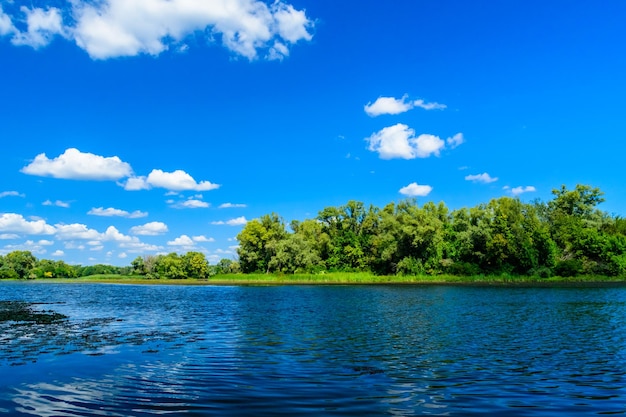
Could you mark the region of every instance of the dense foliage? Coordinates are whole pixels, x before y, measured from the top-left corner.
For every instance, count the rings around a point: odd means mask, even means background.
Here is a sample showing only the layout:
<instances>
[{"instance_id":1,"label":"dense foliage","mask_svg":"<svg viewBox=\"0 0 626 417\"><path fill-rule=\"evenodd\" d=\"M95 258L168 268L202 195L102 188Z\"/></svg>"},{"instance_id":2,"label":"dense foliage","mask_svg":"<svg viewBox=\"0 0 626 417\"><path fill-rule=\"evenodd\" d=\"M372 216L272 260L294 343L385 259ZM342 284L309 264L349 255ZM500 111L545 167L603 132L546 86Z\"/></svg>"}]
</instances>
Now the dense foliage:
<instances>
[{"instance_id":1,"label":"dense foliage","mask_svg":"<svg viewBox=\"0 0 626 417\"><path fill-rule=\"evenodd\" d=\"M36 258L30 251L14 251L0 257L0 279L71 278L102 274L111 275L136 275L151 279L206 279L217 274L234 273L315 273L329 271L359 271L385 275L524 275L544 277L557 276L568 277L580 275L626 276L626 219L600 211L597 206L604 201L600 189L578 184L573 191L563 187L553 190L554 198L548 202L523 203L518 198L502 197L474 207L450 211L443 203L436 204L429 202L420 207L411 199L389 204L381 209L373 206L366 208L362 202L350 201L345 206L324 208L316 218L290 222L289 231L283 219L275 214L264 215L247 223L239 234L238 261L224 259L211 266L203 253L191 251L183 255L177 254L137 256L127 268L104 265L83 266Z\"/></svg>"},{"instance_id":2,"label":"dense foliage","mask_svg":"<svg viewBox=\"0 0 626 417\"><path fill-rule=\"evenodd\" d=\"M87 266L67 264L63 261L39 260L30 251L13 251L4 256L0 255L0 279L19 279L74 278L98 275L136 275L150 279L184 279L189 278L204 279L217 274L234 273L239 272L238 263L228 259L222 259L215 265L210 265L202 252L189 252L183 255L175 253L153 256L149 255L135 258L130 266L120 267L100 264Z\"/></svg>"},{"instance_id":3,"label":"dense foliage","mask_svg":"<svg viewBox=\"0 0 626 417\"><path fill-rule=\"evenodd\" d=\"M546 204L540 201L525 204L517 198L502 197L474 207L450 211L443 203L426 203L420 208L414 199L389 204L382 209L372 206L365 208L362 202L350 201L345 206L324 208L315 219L291 222L289 232L283 219L275 214L265 215L248 223L238 236L239 244L238 254L241 271L245 273L266 272L371 271L378 274L441 274L464 275L494 274L533 275L545 277L589 274L611 276L626 276L626 220L597 210L597 205L604 201L600 189L578 184L573 190L562 187L553 191L554 198Z\"/></svg>"}]
</instances>

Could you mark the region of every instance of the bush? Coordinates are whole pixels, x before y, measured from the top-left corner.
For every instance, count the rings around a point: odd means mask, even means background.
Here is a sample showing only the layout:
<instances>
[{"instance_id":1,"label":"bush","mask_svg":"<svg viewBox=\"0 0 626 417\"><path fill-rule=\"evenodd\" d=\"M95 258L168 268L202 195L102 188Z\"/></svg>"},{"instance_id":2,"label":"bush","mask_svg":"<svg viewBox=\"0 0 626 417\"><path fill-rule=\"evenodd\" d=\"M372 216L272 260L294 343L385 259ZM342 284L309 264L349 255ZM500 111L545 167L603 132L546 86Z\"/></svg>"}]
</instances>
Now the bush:
<instances>
[{"instance_id":1,"label":"bush","mask_svg":"<svg viewBox=\"0 0 626 417\"><path fill-rule=\"evenodd\" d=\"M531 276L542 278L549 278L553 276L553 272L551 268L543 266L544 267L539 267L531 269L528 273Z\"/></svg>"},{"instance_id":2,"label":"bush","mask_svg":"<svg viewBox=\"0 0 626 417\"><path fill-rule=\"evenodd\" d=\"M421 261L412 257L404 257L397 265L396 273L400 275L424 275L425 271L424 267Z\"/></svg>"},{"instance_id":3,"label":"bush","mask_svg":"<svg viewBox=\"0 0 626 417\"><path fill-rule=\"evenodd\" d=\"M555 275L563 277L574 277L580 275L583 271L583 262L579 260L575 259L567 259L569 260L558 261L554 269Z\"/></svg>"},{"instance_id":4,"label":"bush","mask_svg":"<svg viewBox=\"0 0 626 417\"><path fill-rule=\"evenodd\" d=\"M480 268L476 265L468 262L455 262L445 267L445 272L452 275L461 276L472 276L479 275L481 272Z\"/></svg>"}]
</instances>

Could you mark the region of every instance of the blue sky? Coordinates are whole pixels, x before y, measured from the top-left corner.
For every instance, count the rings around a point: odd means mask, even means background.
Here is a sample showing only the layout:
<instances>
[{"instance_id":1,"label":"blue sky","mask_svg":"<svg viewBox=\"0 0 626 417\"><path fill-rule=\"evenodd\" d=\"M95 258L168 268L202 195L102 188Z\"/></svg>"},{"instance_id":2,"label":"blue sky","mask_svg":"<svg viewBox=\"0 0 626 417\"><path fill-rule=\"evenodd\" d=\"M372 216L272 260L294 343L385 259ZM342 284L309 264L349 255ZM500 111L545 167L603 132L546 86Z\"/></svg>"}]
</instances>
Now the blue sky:
<instances>
[{"instance_id":1,"label":"blue sky","mask_svg":"<svg viewBox=\"0 0 626 417\"><path fill-rule=\"evenodd\" d=\"M204 252L211 262L236 256L236 236L247 221L275 211L287 221L314 217L321 209L355 200L380 206L414 196L419 203L444 201L451 210L505 196L548 201L554 188L586 183L605 191L604 211L626 216L626 175L623 170L626 147L626 2L619 0L596 2L549 1L384 1L136 0L0 0L0 75L3 83L0 104L0 255L15 250L31 250L37 257L84 265L102 263L127 266L136 256L195 250Z\"/></svg>"}]
</instances>

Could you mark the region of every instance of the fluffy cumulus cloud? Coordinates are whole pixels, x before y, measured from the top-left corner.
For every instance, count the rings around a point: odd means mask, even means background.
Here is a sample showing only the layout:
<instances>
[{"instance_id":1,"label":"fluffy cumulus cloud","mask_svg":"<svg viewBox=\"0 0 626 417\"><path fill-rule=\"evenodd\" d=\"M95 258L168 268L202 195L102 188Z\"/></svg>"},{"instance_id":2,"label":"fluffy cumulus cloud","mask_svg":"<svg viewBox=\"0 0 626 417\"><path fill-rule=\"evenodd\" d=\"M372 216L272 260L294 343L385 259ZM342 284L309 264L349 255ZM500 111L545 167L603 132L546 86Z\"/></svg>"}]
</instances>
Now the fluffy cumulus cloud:
<instances>
[{"instance_id":1,"label":"fluffy cumulus cloud","mask_svg":"<svg viewBox=\"0 0 626 417\"><path fill-rule=\"evenodd\" d=\"M429 134L423 134L416 136L415 131L404 124L399 123L385 128L373 134L365 140L369 143L368 149L379 154L380 159L394 159L399 158L403 159L426 158L432 156L439 156L441 151L446 148L446 142L437 136ZM454 147L458 146L456 139L448 138L447 144L456 143ZM460 133L454 136L459 137Z\"/></svg>"},{"instance_id":2,"label":"fluffy cumulus cloud","mask_svg":"<svg viewBox=\"0 0 626 417\"><path fill-rule=\"evenodd\" d=\"M25 30L21 31L14 28L11 42L15 45L25 45L30 46L36 49L43 47L49 44L53 38L57 35L65 36L66 31L63 24L60 10L53 7L46 10L39 8L30 9L24 6L20 8L21 13L25 16L26 26Z\"/></svg>"},{"instance_id":3,"label":"fluffy cumulus cloud","mask_svg":"<svg viewBox=\"0 0 626 417\"><path fill-rule=\"evenodd\" d=\"M163 234L168 232L168 226L162 222L154 222L150 222L139 226L135 226L130 229L130 233L134 235L142 235L153 236Z\"/></svg>"},{"instance_id":4,"label":"fluffy cumulus cloud","mask_svg":"<svg viewBox=\"0 0 626 417\"><path fill-rule=\"evenodd\" d=\"M431 192L433 188L428 185L421 185L414 182L404 187L399 190L400 194L410 197L427 196Z\"/></svg>"},{"instance_id":5,"label":"fluffy cumulus cloud","mask_svg":"<svg viewBox=\"0 0 626 417\"><path fill-rule=\"evenodd\" d=\"M171 241L168 241L167 244L171 246L185 246L189 247L194 245L194 241L189 236L185 235L180 235L182 236L178 237Z\"/></svg>"},{"instance_id":6,"label":"fluffy cumulus cloud","mask_svg":"<svg viewBox=\"0 0 626 417\"><path fill-rule=\"evenodd\" d=\"M235 218L225 221L217 221L211 222L211 224L216 225L220 225L239 226L244 225L249 221L243 216Z\"/></svg>"},{"instance_id":7,"label":"fluffy cumulus cloud","mask_svg":"<svg viewBox=\"0 0 626 417\"><path fill-rule=\"evenodd\" d=\"M494 182L498 180L498 178L496 177L491 177L488 173L484 172L486 173L465 176L465 180L470 181L477 183L485 183L485 184Z\"/></svg>"},{"instance_id":8,"label":"fluffy cumulus cloud","mask_svg":"<svg viewBox=\"0 0 626 417\"><path fill-rule=\"evenodd\" d=\"M100 240L100 234L97 230L93 229L89 229L86 225L82 224L75 223L73 224L59 224L55 225L57 231L56 235L59 239L64 240Z\"/></svg>"},{"instance_id":9,"label":"fluffy cumulus cloud","mask_svg":"<svg viewBox=\"0 0 626 417\"><path fill-rule=\"evenodd\" d=\"M271 59L282 59L289 54L289 47L297 42L311 40L314 23L303 10L297 10L291 5L280 0L269 3L258 0L223 0L201 1L177 0L105 0L99 1L77 0L62 0L55 3L63 9L52 7L45 9L23 7L9 14L0 10L0 35L11 36L11 41L17 45L27 45L37 48L47 45L57 35L73 41L94 59L102 59L143 54L157 55L169 49L186 50L185 39L195 34L202 34L208 42L220 42L233 53L252 60L262 56Z\"/></svg>"},{"instance_id":10,"label":"fluffy cumulus cloud","mask_svg":"<svg viewBox=\"0 0 626 417\"><path fill-rule=\"evenodd\" d=\"M26 174L64 179L85 180L117 180L132 175L132 170L129 164L120 160L118 156L105 157L89 153L85 153L73 148L69 148L62 154L56 158L50 159L43 153L37 155L33 161L20 171Z\"/></svg>"},{"instance_id":11,"label":"fluffy cumulus cloud","mask_svg":"<svg viewBox=\"0 0 626 417\"><path fill-rule=\"evenodd\" d=\"M118 216L116 217L135 218L140 218L148 216L148 213L137 210L132 212L114 208L108 208L99 207L90 209L87 214L91 215L107 217L111 217Z\"/></svg>"},{"instance_id":12,"label":"fluffy cumulus cloud","mask_svg":"<svg viewBox=\"0 0 626 417\"><path fill-rule=\"evenodd\" d=\"M147 177L133 177L128 179L124 185L124 188L131 191L155 188L163 188L172 191L206 191L219 188L220 184L214 184L209 181L196 182L194 178L183 170L176 170L172 172L165 172L159 169L153 169Z\"/></svg>"},{"instance_id":13,"label":"fluffy cumulus cloud","mask_svg":"<svg viewBox=\"0 0 626 417\"><path fill-rule=\"evenodd\" d=\"M193 236L192 239L195 242L215 242L215 239L213 238L207 238L206 236L202 235L198 236Z\"/></svg>"},{"instance_id":14,"label":"fluffy cumulus cloud","mask_svg":"<svg viewBox=\"0 0 626 417\"><path fill-rule=\"evenodd\" d=\"M55 234L56 230L54 226L49 225L43 220L39 220L27 221L22 215L13 213L3 213L0 217L0 232L7 233L20 233L30 235L50 235Z\"/></svg>"},{"instance_id":15,"label":"fluffy cumulus cloud","mask_svg":"<svg viewBox=\"0 0 626 417\"><path fill-rule=\"evenodd\" d=\"M369 116L374 117L386 114L391 115L401 114L417 107L427 110L446 109L445 105L434 102L426 102L422 99L414 100L409 100L407 95L405 95L399 99L392 97L379 97L375 102L371 103L371 102L364 106L364 110Z\"/></svg>"}]
</instances>

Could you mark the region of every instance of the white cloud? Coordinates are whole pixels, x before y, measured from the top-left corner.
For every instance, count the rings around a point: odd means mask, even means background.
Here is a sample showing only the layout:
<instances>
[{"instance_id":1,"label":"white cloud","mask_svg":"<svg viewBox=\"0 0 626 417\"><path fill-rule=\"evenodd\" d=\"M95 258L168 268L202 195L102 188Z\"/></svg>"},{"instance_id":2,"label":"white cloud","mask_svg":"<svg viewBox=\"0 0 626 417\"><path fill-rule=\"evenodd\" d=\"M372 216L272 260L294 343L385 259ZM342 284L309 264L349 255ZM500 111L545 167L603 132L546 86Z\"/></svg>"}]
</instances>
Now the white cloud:
<instances>
[{"instance_id":1,"label":"white cloud","mask_svg":"<svg viewBox=\"0 0 626 417\"><path fill-rule=\"evenodd\" d=\"M51 200L47 200L43 202L42 205L47 206L55 206L65 208L69 208L70 206L71 205L67 202L65 202L58 200L57 200L53 202Z\"/></svg>"},{"instance_id":2,"label":"white cloud","mask_svg":"<svg viewBox=\"0 0 626 417\"><path fill-rule=\"evenodd\" d=\"M510 193L516 196L524 193L531 192L535 192L536 190L537 189L533 186L520 186L510 189Z\"/></svg>"},{"instance_id":3,"label":"white cloud","mask_svg":"<svg viewBox=\"0 0 626 417\"><path fill-rule=\"evenodd\" d=\"M446 148L446 142L437 136L429 134L421 134L415 137L415 131L404 124L398 123L399 124L384 128L365 139L369 143L368 150L373 151L378 153L381 159L392 159L399 158L403 159L426 158L432 155L439 156L441 151ZM462 134L457 134L452 138L448 138L447 142L455 147L459 145L457 137Z\"/></svg>"},{"instance_id":4,"label":"white cloud","mask_svg":"<svg viewBox=\"0 0 626 417\"><path fill-rule=\"evenodd\" d=\"M13 213L5 213L0 216L0 232L21 233L32 235L53 235L56 231L55 227L49 225L43 220L28 221L21 215Z\"/></svg>"},{"instance_id":5,"label":"white cloud","mask_svg":"<svg viewBox=\"0 0 626 417\"><path fill-rule=\"evenodd\" d=\"M425 110L442 110L447 108L447 106L446 105L434 102L426 102L421 99L420 99L413 101L412 106L421 108Z\"/></svg>"},{"instance_id":6,"label":"white cloud","mask_svg":"<svg viewBox=\"0 0 626 417\"><path fill-rule=\"evenodd\" d=\"M498 180L498 178L496 177L492 177L487 173L485 171L485 173L473 175L469 175L465 176L465 180L470 181L477 183L485 183L485 184L494 182Z\"/></svg>"},{"instance_id":7,"label":"white cloud","mask_svg":"<svg viewBox=\"0 0 626 417\"><path fill-rule=\"evenodd\" d=\"M93 208L89 210L87 214L92 215L108 217L119 216L117 217L134 218L140 218L148 216L148 213L137 210L133 212L129 212L124 210L112 208L108 208L104 209L102 206L97 208Z\"/></svg>"},{"instance_id":8,"label":"white cloud","mask_svg":"<svg viewBox=\"0 0 626 417\"><path fill-rule=\"evenodd\" d=\"M50 246L54 244L54 242L49 240L42 239L37 242L39 245L46 246Z\"/></svg>"},{"instance_id":9,"label":"white cloud","mask_svg":"<svg viewBox=\"0 0 626 417\"><path fill-rule=\"evenodd\" d=\"M122 184L118 184L123 186L125 190L130 191L148 190L152 187L147 183L145 175L138 177L134 177L128 178L126 182Z\"/></svg>"},{"instance_id":10,"label":"white cloud","mask_svg":"<svg viewBox=\"0 0 626 417\"><path fill-rule=\"evenodd\" d=\"M258 0L222 0L200 1L178 0L103 0L99 1L81 0L68 0L69 8L62 10L52 7L46 9L21 7L21 11L26 17L26 29L20 32L12 22L18 17L8 15L0 9L0 35L13 34L12 42L17 45L27 45L38 48L49 44L56 34L66 38L86 51L92 59L106 59L115 57L147 54L155 56L167 50L182 51L189 49L184 40L195 35L203 36L209 42L220 42L229 50L252 61L261 54L270 59L281 59L289 54L289 47L297 42L311 40L314 23L303 10L298 10L281 0L268 3ZM62 16L68 16L65 23Z\"/></svg>"},{"instance_id":11,"label":"white cloud","mask_svg":"<svg viewBox=\"0 0 626 417\"><path fill-rule=\"evenodd\" d=\"M439 156L441 151L445 146L444 141L437 136L429 134L421 134L414 140L410 141L415 151L415 155L420 158L426 158L432 155Z\"/></svg>"},{"instance_id":12,"label":"white cloud","mask_svg":"<svg viewBox=\"0 0 626 417\"><path fill-rule=\"evenodd\" d=\"M171 241L168 241L167 244L171 246L193 246L194 242L189 236L185 235L181 235L181 236Z\"/></svg>"},{"instance_id":13,"label":"white cloud","mask_svg":"<svg viewBox=\"0 0 626 417\"><path fill-rule=\"evenodd\" d=\"M57 237L62 240L71 240L75 239L84 240L97 240L101 238L100 233L93 229L89 229L86 225L82 224L75 223L73 224L59 224L55 225L57 232Z\"/></svg>"},{"instance_id":14,"label":"white cloud","mask_svg":"<svg viewBox=\"0 0 626 417\"><path fill-rule=\"evenodd\" d=\"M220 209L227 208L245 208L248 206L245 204L227 203L224 203L219 206Z\"/></svg>"},{"instance_id":15,"label":"white cloud","mask_svg":"<svg viewBox=\"0 0 626 417\"><path fill-rule=\"evenodd\" d=\"M0 198L9 197L9 196L22 197L22 198L26 196L16 191L3 191L5 192L0 192Z\"/></svg>"},{"instance_id":16,"label":"white cloud","mask_svg":"<svg viewBox=\"0 0 626 417\"><path fill-rule=\"evenodd\" d=\"M462 133L458 133L453 136L447 139L446 142L448 146L452 149L453 149L459 146L465 142L464 137Z\"/></svg>"},{"instance_id":17,"label":"white cloud","mask_svg":"<svg viewBox=\"0 0 626 417\"><path fill-rule=\"evenodd\" d=\"M118 258L123 259L127 258L129 256L124 252L123 252L119 254L118 257Z\"/></svg>"},{"instance_id":18,"label":"white cloud","mask_svg":"<svg viewBox=\"0 0 626 417\"><path fill-rule=\"evenodd\" d=\"M106 241L125 242L134 241L138 241L137 237L133 237L122 234L118 229L113 226L109 226L106 230L102 236L102 239Z\"/></svg>"},{"instance_id":19,"label":"white cloud","mask_svg":"<svg viewBox=\"0 0 626 417\"><path fill-rule=\"evenodd\" d=\"M122 184L126 190L132 191L150 189L154 187L166 189L170 191L204 191L216 189L221 186L217 184L214 184L209 181L196 182L192 176L182 170L176 170L173 172L165 172L159 169L153 169L151 173L146 177L132 177L127 180L125 184Z\"/></svg>"},{"instance_id":20,"label":"white cloud","mask_svg":"<svg viewBox=\"0 0 626 417\"><path fill-rule=\"evenodd\" d=\"M17 30L13 24L10 16L4 13L2 6L0 4L0 36L2 36L17 32Z\"/></svg>"},{"instance_id":21,"label":"white cloud","mask_svg":"<svg viewBox=\"0 0 626 417\"><path fill-rule=\"evenodd\" d=\"M368 150L378 152L381 159L392 159L396 158L409 159L415 158L415 150L409 141L414 140L415 131L404 124L396 124L396 125L384 128L366 139L369 143Z\"/></svg>"},{"instance_id":22,"label":"white cloud","mask_svg":"<svg viewBox=\"0 0 626 417\"><path fill-rule=\"evenodd\" d=\"M56 257L63 257L65 255L64 251L60 250L57 250L51 254L51 256Z\"/></svg>"},{"instance_id":23,"label":"white cloud","mask_svg":"<svg viewBox=\"0 0 626 417\"><path fill-rule=\"evenodd\" d=\"M403 113L417 107L427 110L442 109L446 109L445 105L433 102L434 103L428 103L421 99L415 100L414 101L408 100L408 95L405 94L402 98L398 99L391 97L379 97L373 104L371 102L364 106L364 110L369 116L374 117L385 114L394 115Z\"/></svg>"},{"instance_id":24,"label":"white cloud","mask_svg":"<svg viewBox=\"0 0 626 417\"><path fill-rule=\"evenodd\" d=\"M198 236L193 236L192 239L195 242L215 242L215 239L211 237L212 238L207 238L206 236L202 235Z\"/></svg>"},{"instance_id":25,"label":"white cloud","mask_svg":"<svg viewBox=\"0 0 626 417\"><path fill-rule=\"evenodd\" d=\"M14 35L11 41L14 45L26 45L36 49L43 47L49 44L53 38L57 35L65 36L65 29L62 22L61 13L59 9L53 7L46 10L39 8L30 9L24 6L19 9L26 15L27 30L24 32L14 30Z\"/></svg>"},{"instance_id":26,"label":"white cloud","mask_svg":"<svg viewBox=\"0 0 626 417\"><path fill-rule=\"evenodd\" d=\"M135 253L151 252L155 252L164 249L160 246L149 244L137 241L132 242L121 242L118 247L126 249L126 252Z\"/></svg>"},{"instance_id":27,"label":"white cloud","mask_svg":"<svg viewBox=\"0 0 626 417\"><path fill-rule=\"evenodd\" d=\"M33 161L20 171L26 174L41 176L46 176L64 179L87 180L115 180L132 175L132 170L129 164L121 161L118 156L108 157L99 156L91 153L84 153L74 148L69 148L62 154L56 158L52 159L48 159L45 153L38 154Z\"/></svg>"},{"instance_id":28,"label":"white cloud","mask_svg":"<svg viewBox=\"0 0 626 417\"><path fill-rule=\"evenodd\" d=\"M4 233L0 234L0 240L9 240L18 239L20 236L18 234L10 233Z\"/></svg>"},{"instance_id":29,"label":"white cloud","mask_svg":"<svg viewBox=\"0 0 626 417\"><path fill-rule=\"evenodd\" d=\"M176 203L172 202L171 201L172 207L177 208L206 208L210 206L210 204L206 202L202 201L191 198L190 199L180 202Z\"/></svg>"},{"instance_id":30,"label":"white cloud","mask_svg":"<svg viewBox=\"0 0 626 417\"><path fill-rule=\"evenodd\" d=\"M406 196L412 197L421 196L427 196L431 192L433 188L428 185L420 185L414 182L404 187L399 190L400 193Z\"/></svg>"},{"instance_id":31,"label":"white cloud","mask_svg":"<svg viewBox=\"0 0 626 417\"><path fill-rule=\"evenodd\" d=\"M143 225L135 226L130 229L130 233L136 235L149 235L151 236L163 234L168 232L168 227L165 223L161 222L150 222Z\"/></svg>"},{"instance_id":32,"label":"white cloud","mask_svg":"<svg viewBox=\"0 0 626 417\"><path fill-rule=\"evenodd\" d=\"M235 218L225 221L217 221L211 222L211 224L216 225L222 225L237 226L244 225L249 221L243 216Z\"/></svg>"}]
</instances>

